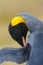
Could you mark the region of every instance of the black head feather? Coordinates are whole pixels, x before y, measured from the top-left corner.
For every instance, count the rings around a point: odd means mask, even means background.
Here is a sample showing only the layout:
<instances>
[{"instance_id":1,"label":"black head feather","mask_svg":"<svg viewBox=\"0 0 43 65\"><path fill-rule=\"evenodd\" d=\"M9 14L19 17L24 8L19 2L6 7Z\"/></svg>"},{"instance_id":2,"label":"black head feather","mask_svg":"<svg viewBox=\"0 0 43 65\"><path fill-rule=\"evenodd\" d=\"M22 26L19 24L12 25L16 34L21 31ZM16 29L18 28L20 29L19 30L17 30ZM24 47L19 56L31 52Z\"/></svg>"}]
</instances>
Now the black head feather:
<instances>
[{"instance_id":1,"label":"black head feather","mask_svg":"<svg viewBox=\"0 0 43 65\"><path fill-rule=\"evenodd\" d=\"M11 24L9 24L9 32L13 39L17 41L20 45L25 46L23 44L22 37L23 35L26 40L26 36L28 29L24 23L19 23L19 24L15 26L11 26Z\"/></svg>"}]
</instances>

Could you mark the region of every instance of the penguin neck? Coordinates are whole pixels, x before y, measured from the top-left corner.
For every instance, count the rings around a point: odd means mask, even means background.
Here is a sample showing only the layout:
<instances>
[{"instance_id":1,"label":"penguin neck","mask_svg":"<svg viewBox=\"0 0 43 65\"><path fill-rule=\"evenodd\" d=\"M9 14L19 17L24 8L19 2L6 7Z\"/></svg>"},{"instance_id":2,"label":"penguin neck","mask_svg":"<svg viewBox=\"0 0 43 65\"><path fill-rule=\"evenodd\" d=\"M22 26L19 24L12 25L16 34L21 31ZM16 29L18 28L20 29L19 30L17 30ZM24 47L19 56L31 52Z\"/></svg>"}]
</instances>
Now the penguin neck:
<instances>
[{"instance_id":1,"label":"penguin neck","mask_svg":"<svg viewBox=\"0 0 43 65\"><path fill-rule=\"evenodd\" d=\"M40 22L38 23L33 21L30 21L26 22L26 27L27 25L29 32L30 30L30 33L34 32L38 26L38 25L42 24Z\"/></svg>"}]
</instances>

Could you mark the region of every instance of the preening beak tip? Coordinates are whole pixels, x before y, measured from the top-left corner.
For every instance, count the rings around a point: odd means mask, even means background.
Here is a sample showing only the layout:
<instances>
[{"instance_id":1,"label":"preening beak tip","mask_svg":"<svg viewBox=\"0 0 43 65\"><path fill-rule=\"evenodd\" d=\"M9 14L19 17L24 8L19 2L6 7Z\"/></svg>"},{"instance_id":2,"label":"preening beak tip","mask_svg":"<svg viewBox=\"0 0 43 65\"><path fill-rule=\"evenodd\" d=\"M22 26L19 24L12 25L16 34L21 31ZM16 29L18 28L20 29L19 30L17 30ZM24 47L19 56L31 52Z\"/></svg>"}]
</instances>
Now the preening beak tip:
<instances>
[{"instance_id":1,"label":"preening beak tip","mask_svg":"<svg viewBox=\"0 0 43 65\"><path fill-rule=\"evenodd\" d=\"M24 36L22 36L23 45L26 46L26 38L25 40Z\"/></svg>"}]
</instances>

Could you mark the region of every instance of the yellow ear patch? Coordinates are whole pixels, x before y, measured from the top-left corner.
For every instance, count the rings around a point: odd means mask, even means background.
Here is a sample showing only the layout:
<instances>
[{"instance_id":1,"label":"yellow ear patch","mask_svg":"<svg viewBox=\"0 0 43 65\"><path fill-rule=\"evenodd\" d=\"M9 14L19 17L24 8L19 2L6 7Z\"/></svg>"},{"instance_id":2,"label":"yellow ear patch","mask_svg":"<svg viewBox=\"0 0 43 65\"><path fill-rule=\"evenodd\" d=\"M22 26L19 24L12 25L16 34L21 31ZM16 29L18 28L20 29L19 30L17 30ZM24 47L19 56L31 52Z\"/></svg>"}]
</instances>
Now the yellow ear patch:
<instances>
[{"instance_id":1,"label":"yellow ear patch","mask_svg":"<svg viewBox=\"0 0 43 65\"><path fill-rule=\"evenodd\" d=\"M11 25L14 26L20 23L25 23L24 17L23 19L21 16L17 16L15 17L11 20Z\"/></svg>"}]
</instances>

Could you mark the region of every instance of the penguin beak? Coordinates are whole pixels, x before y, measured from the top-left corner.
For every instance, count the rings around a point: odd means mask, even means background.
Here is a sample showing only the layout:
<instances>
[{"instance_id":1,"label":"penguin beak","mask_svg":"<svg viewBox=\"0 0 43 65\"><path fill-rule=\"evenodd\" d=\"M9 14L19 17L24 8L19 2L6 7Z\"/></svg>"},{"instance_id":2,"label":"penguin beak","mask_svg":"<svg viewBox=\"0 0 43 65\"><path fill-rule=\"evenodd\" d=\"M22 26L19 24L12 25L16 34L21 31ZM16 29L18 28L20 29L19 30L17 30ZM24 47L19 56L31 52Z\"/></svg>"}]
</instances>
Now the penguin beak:
<instances>
[{"instance_id":1,"label":"penguin beak","mask_svg":"<svg viewBox=\"0 0 43 65\"><path fill-rule=\"evenodd\" d=\"M26 46L26 38L25 40L24 36L22 36L23 45Z\"/></svg>"}]
</instances>

